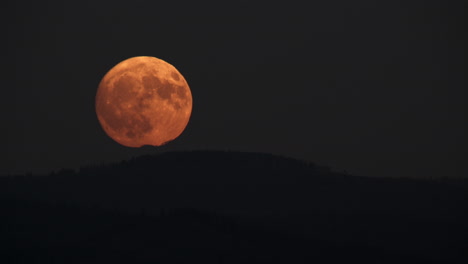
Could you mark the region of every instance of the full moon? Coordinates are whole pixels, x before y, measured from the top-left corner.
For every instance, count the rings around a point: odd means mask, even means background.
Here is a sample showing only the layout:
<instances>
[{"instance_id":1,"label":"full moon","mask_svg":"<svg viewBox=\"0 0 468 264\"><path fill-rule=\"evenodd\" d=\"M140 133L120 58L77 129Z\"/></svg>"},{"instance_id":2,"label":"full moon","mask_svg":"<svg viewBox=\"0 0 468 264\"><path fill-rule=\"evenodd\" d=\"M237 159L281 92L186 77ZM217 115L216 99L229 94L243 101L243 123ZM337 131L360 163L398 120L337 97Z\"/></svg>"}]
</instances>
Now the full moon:
<instances>
[{"instance_id":1,"label":"full moon","mask_svg":"<svg viewBox=\"0 0 468 264\"><path fill-rule=\"evenodd\" d=\"M101 126L108 136L122 145L129 147L140 147L145 145L160 146L175 139L183 132L187 125L192 112L192 94L186 81L179 71L172 65L160 59L153 57L142 56L130 58L119 63L106 73L99 85L96 96L96 113Z\"/></svg>"}]
</instances>

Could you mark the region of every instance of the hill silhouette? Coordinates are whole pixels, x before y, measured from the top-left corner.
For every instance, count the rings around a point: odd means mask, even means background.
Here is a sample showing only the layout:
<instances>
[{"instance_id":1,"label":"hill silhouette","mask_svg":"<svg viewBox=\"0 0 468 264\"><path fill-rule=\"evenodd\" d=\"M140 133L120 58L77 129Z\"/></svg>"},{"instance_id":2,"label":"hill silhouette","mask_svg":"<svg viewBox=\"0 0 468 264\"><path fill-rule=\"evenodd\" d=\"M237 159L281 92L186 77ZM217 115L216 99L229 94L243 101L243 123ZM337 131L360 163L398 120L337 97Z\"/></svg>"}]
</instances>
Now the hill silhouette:
<instances>
[{"instance_id":1,"label":"hill silhouette","mask_svg":"<svg viewBox=\"0 0 468 264\"><path fill-rule=\"evenodd\" d=\"M8 263L101 263L106 262L129 263L338 263L358 260L362 263L463 263L468 247L467 184L461 180L431 180L372 178L336 173L310 163L288 158L259 153L208 151L174 152L143 156L119 163L86 167L78 171L64 170L48 175L4 177L0 179L3 219L3 241L7 246L3 253Z\"/></svg>"}]
</instances>

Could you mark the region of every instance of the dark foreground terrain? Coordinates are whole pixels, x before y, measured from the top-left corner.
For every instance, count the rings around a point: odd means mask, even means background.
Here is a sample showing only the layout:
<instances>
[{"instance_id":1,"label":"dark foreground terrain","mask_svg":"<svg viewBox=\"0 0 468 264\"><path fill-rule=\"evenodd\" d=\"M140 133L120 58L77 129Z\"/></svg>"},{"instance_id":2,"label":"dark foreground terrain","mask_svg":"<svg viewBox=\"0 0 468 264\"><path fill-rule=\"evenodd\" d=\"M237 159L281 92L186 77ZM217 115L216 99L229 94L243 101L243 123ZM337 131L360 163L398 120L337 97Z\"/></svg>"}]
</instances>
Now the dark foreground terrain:
<instances>
[{"instance_id":1,"label":"dark foreground terrain","mask_svg":"<svg viewBox=\"0 0 468 264\"><path fill-rule=\"evenodd\" d=\"M468 190L466 180L375 179L334 173L314 165L291 159L258 153L214 152L171 152L154 156L145 156L116 164L84 168L78 171L66 170L42 176L7 176L0 178L0 263L349 263L466 263L468 254Z\"/></svg>"}]
</instances>

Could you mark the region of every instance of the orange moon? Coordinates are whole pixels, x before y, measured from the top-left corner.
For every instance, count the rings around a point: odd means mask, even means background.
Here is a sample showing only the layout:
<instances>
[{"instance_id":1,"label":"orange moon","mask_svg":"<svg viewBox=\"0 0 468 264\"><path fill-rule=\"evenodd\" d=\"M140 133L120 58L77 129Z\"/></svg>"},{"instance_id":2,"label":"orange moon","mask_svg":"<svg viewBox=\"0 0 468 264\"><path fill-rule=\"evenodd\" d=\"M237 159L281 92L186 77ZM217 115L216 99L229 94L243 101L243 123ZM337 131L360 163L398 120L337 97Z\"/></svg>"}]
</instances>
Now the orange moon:
<instances>
[{"instance_id":1,"label":"orange moon","mask_svg":"<svg viewBox=\"0 0 468 264\"><path fill-rule=\"evenodd\" d=\"M175 67L168 63L155 57L142 56L130 58L119 63L106 73L99 85L96 96L96 113L101 126L108 136L122 145L129 147L140 147L146 145L160 146L178 137L185 129L191 116L192 106L192 95L189 87L185 79Z\"/></svg>"}]
</instances>

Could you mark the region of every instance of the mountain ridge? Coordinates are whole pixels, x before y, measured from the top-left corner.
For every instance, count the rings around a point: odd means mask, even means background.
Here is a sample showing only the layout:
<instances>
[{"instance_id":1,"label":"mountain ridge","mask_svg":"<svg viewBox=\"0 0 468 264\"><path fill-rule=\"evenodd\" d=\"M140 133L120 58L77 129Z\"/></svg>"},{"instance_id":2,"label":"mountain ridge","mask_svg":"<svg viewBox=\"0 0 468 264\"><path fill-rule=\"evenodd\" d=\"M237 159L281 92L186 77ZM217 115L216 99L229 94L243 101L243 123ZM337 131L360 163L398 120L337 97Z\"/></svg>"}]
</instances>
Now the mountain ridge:
<instances>
[{"instance_id":1,"label":"mountain ridge","mask_svg":"<svg viewBox=\"0 0 468 264\"><path fill-rule=\"evenodd\" d=\"M468 237L466 226L468 220L467 207L468 193L465 185L450 181L395 178L376 178L355 176L319 168L315 164L264 153L253 153L210 151L174 152L142 156L116 163L85 167L77 171L63 170L43 176L5 177L0 179L0 199L6 202L10 211L23 201L60 208L72 206L94 210L147 215L153 217L161 217L170 212L206 212L217 217L209 217L207 221L218 221L220 216L272 230L279 230L284 233L311 238L315 241L326 241L340 248L352 248L355 244L362 248L371 248L385 252L389 247L397 255L415 255L427 260L463 247L463 238ZM211 223L202 223L206 227L210 227ZM54 214L61 214L62 208ZM194 219L192 213L189 219Z\"/></svg>"}]
</instances>

